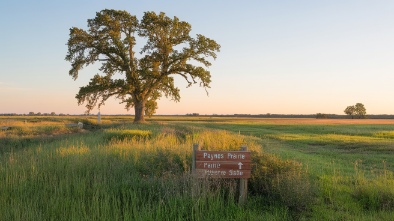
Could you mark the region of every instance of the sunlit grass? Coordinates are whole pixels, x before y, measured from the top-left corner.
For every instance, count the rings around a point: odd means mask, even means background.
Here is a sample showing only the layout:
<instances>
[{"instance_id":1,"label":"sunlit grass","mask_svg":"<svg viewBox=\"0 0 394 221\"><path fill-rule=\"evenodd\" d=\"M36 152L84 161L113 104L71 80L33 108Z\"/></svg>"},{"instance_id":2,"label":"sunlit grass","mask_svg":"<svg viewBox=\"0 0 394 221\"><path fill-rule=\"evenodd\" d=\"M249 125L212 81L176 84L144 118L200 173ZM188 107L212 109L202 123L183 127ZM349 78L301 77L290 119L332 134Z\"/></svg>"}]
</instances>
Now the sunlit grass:
<instances>
[{"instance_id":1,"label":"sunlit grass","mask_svg":"<svg viewBox=\"0 0 394 221\"><path fill-rule=\"evenodd\" d=\"M310 144L321 144L323 145L332 144L342 145L351 144L353 147L355 143L361 144L381 145L394 146L394 141L390 140L391 139L386 139L387 135L380 133L379 132L379 136L363 136L355 135L333 134L290 134L283 133L279 134L264 135L266 138L275 139L285 141L297 141L304 142Z\"/></svg>"},{"instance_id":2,"label":"sunlit grass","mask_svg":"<svg viewBox=\"0 0 394 221\"><path fill-rule=\"evenodd\" d=\"M372 134L373 136L387 139L394 139L394 130L390 131L379 131Z\"/></svg>"},{"instance_id":3,"label":"sunlit grass","mask_svg":"<svg viewBox=\"0 0 394 221\"><path fill-rule=\"evenodd\" d=\"M394 215L393 140L394 125L341 125L299 124L294 121L263 121L219 119L194 118L190 121L177 122L175 118L165 118L166 122L155 122L145 125L134 125L125 123L126 117L107 118L101 130L83 130L67 131L63 119L57 119L57 123L45 124L46 118L32 126L22 122L11 130L1 131L0 152L0 220L193 220L391 220ZM195 184L191 175L191 155L193 143L198 143L202 149L215 150L237 150L245 144L253 154L253 172L249 184L249 199L244 208L237 205L237 182L229 180L199 183L204 187L201 195L193 196L192 188ZM89 122L94 123L96 119L90 116Z\"/></svg>"},{"instance_id":4,"label":"sunlit grass","mask_svg":"<svg viewBox=\"0 0 394 221\"><path fill-rule=\"evenodd\" d=\"M73 146L69 147L61 147L56 150L56 152L60 155L64 157L64 156L73 155L82 155L87 153L91 150L88 147L84 146L77 147Z\"/></svg>"},{"instance_id":5,"label":"sunlit grass","mask_svg":"<svg viewBox=\"0 0 394 221\"><path fill-rule=\"evenodd\" d=\"M238 206L236 194L237 182L226 180L222 182L201 183L207 188L197 196L192 196L192 187L195 181L191 175L191 155L193 143L198 143L205 149L239 149L241 145L248 145L253 152L261 153L260 146L243 136L224 131L209 131L187 126L151 125L142 125L132 129L128 126L124 128L106 129L92 133L74 134L51 142L33 143L21 151L17 150L5 152L0 156L1 163L0 172L0 216L7 220L89 220L93 219L102 220L124 219L129 220L229 220L233 219L240 220L256 219L263 216L272 219L282 219L289 216L285 205L271 207L272 211L282 211L277 214L252 207L243 208ZM286 169L281 169L279 173L286 174ZM278 158L274 164L282 164ZM250 202L261 202L256 199Z\"/></svg>"}]
</instances>

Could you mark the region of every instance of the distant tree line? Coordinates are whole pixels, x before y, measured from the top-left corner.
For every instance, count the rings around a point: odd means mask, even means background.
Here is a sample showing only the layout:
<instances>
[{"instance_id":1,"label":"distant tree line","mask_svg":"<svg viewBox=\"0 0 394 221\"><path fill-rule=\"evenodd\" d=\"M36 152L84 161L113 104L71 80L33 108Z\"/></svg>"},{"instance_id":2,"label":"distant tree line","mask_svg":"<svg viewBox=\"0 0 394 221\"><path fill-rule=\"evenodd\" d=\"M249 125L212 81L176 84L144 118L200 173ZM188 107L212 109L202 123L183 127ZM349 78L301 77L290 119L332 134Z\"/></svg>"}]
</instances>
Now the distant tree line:
<instances>
[{"instance_id":1,"label":"distant tree line","mask_svg":"<svg viewBox=\"0 0 394 221\"><path fill-rule=\"evenodd\" d=\"M329 114L319 113L317 113L316 116L317 119L328 119L329 118Z\"/></svg>"},{"instance_id":2,"label":"distant tree line","mask_svg":"<svg viewBox=\"0 0 394 221\"><path fill-rule=\"evenodd\" d=\"M29 112L29 114L27 115L34 116L55 116L58 115L54 112L48 113L43 113L39 112L35 113L33 112Z\"/></svg>"},{"instance_id":3,"label":"distant tree line","mask_svg":"<svg viewBox=\"0 0 394 221\"><path fill-rule=\"evenodd\" d=\"M189 113L187 114L185 115L187 116L199 116L199 113Z\"/></svg>"}]
</instances>

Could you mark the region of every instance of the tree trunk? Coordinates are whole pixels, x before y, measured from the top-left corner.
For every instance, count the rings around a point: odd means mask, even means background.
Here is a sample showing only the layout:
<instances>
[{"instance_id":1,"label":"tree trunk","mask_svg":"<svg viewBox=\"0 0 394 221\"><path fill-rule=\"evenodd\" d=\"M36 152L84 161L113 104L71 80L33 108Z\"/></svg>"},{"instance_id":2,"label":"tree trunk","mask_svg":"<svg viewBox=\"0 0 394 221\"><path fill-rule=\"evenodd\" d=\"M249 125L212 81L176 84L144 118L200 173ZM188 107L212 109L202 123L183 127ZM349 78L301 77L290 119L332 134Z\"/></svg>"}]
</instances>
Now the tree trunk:
<instances>
[{"instance_id":1,"label":"tree trunk","mask_svg":"<svg viewBox=\"0 0 394 221\"><path fill-rule=\"evenodd\" d=\"M135 107L134 105L135 113L134 123L145 123L145 118L144 113L145 115L145 103L143 102L135 102Z\"/></svg>"}]
</instances>

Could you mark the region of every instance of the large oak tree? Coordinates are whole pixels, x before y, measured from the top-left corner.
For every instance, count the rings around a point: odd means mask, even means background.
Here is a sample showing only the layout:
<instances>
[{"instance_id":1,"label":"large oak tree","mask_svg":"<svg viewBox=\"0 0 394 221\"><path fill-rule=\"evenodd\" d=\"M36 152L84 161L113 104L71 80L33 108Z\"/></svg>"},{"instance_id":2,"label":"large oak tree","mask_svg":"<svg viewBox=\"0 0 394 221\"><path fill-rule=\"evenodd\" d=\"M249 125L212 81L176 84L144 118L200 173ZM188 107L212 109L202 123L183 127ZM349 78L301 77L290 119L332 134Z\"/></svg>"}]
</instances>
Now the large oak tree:
<instances>
[{"instance_id":1,"label":"large oak tree","mask_svg":"<svg viewBox=\"0 0 394 221\"><path fill-rule=\"evenodd\" d=\"M177 17L171 18L162 13L145 12L141 22L134 16L125 11L113 10L106 9L96 13L96 18L88 20L88 29L86 30L74 27L70 29L70 37L68 41L68 52L65 59L72 63L69 73L76 81L79 71L84 67L96 63L101 63L100 74L96 74L90 81L88 85L81 87L76 97L79 105L85 103L88 113L96 106L104 105L106 100L111 97L115 97L125 104L126 109L134 107L135 111L134 123L144 122L144 116L154 114L157 107L157 100L163 95L175 101L180 101L179 88L175 86L173 76L178 75L185 79L189 86L198 83L205 88L209 88L211 77L210 73L207 69L211 64L210 59L216 59L216 52L219 52L220 46L213 40L199 34L194 38L190 37L191 26L188 22L180 21ZM136 45L141 45L140 53L136 55Z\"/></svg>"}]
</instances>

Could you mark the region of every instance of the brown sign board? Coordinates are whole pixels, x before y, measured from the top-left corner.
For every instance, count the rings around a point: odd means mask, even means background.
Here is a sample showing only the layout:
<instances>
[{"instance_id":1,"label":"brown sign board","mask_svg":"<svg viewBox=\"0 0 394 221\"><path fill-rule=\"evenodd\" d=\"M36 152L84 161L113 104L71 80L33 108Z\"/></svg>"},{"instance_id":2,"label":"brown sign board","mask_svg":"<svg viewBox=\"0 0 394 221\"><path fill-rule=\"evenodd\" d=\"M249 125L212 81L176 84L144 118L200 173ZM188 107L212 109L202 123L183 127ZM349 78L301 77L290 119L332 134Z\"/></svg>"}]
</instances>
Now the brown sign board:
<instances>
[{"instance_id":1,"label":"brown sign board","mask_svg":"<svg viewBox=\"0 0 394 221\"><path fill-rule=\"evenodd\" d=\"M212 178L250 178L251 172L251 156L249 151L215 151L198 150L196 153L196 164L195 166L198 177L203 178L207 177Z\"/></svg>"}]
</instances>

